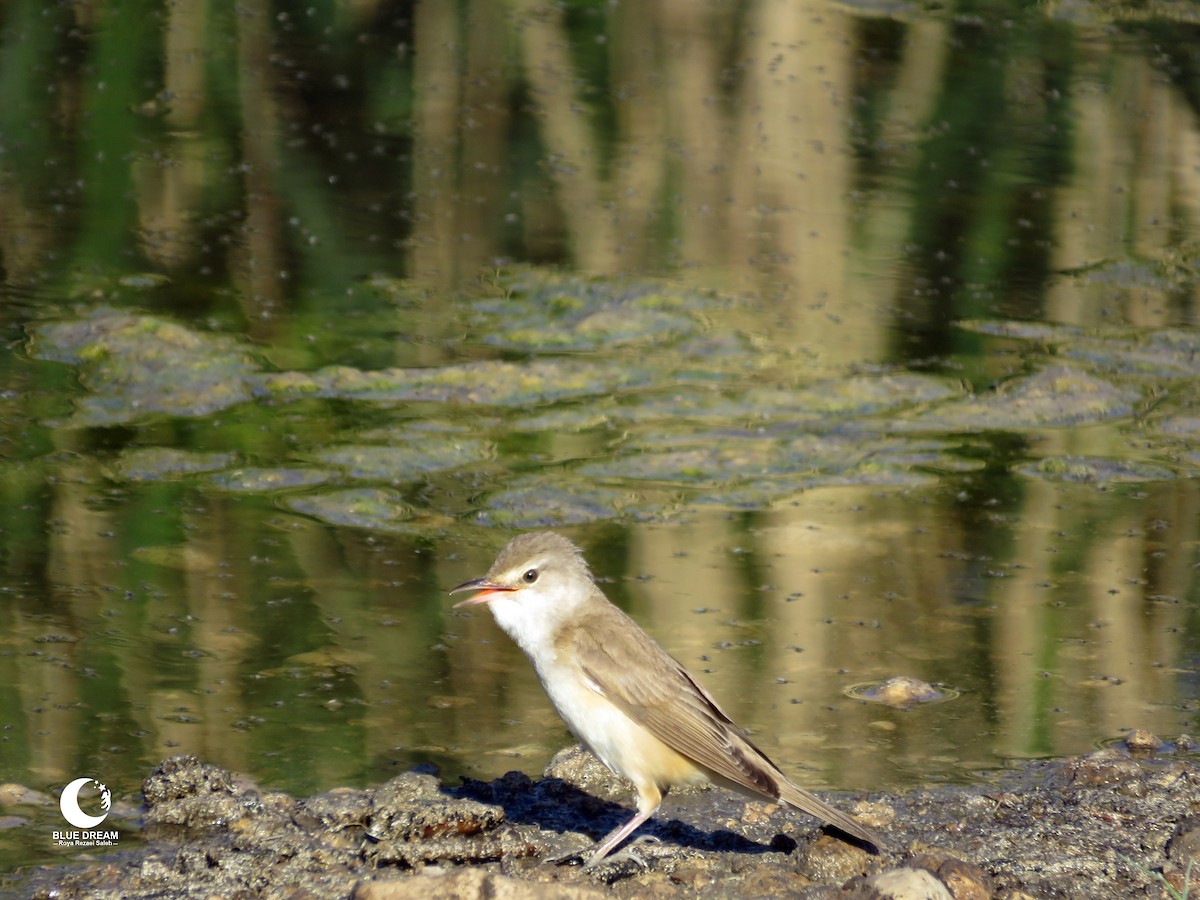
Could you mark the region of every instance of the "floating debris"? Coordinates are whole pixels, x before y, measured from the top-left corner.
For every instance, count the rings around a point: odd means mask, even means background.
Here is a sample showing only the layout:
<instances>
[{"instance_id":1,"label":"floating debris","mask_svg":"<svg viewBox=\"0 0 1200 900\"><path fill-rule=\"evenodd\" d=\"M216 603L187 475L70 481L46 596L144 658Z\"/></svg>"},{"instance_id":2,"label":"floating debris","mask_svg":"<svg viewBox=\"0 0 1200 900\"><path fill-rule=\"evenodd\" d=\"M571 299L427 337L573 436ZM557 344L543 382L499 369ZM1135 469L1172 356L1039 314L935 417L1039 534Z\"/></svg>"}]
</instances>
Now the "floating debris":
<instances>
[{"instance_id":1,"label":"floating debris","mask_svg":"<svg viewBox=\"0 0 1200 900\"><path fill-rule=\"evenodd\" d=\"M851 697L878 703L897 709L904 709L917 704L949 700L958 696L958 692L945 688L936 688L923 680L909 676L896 676L877 684L851 686L846 692Z\"/></svg>"}]
</instances>

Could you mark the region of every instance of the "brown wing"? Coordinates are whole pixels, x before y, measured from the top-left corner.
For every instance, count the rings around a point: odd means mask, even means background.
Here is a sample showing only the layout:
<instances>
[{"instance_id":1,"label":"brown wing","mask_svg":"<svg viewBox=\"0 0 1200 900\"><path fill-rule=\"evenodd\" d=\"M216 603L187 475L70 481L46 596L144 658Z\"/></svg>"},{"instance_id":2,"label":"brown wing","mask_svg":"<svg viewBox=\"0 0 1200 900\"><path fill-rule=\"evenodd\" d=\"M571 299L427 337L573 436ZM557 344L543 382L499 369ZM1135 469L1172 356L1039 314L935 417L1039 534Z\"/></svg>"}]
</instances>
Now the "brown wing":
<instances>
[{"instance_id":1,"label":"brown wing","mask_svg":"<svg viewBox=\"0 0 1200 900\"><path fill-rule=\"evenodd\" d=\"M733 787L785 802L878 847L884 846L880 839L849 816L792 783L721 709L713 697L674 659L636 625L626 614L605 599L594 605L565 638L570 641L584 673L612 703L670 747Z\"/></svg>"},{"instance_id":2,"label":"brown wing","mask_svg":"<svg viewBox=\"0 0 1200 900\"><path fill-rule=\"evenodd\" d=\"M746 790L774 799L779 798L781 773L724 712L707 691L692 678L690 674L619 609L604 600L572 629L569 637L583 671L616 706L677 752Z\"/></svg>"}]
</instances>

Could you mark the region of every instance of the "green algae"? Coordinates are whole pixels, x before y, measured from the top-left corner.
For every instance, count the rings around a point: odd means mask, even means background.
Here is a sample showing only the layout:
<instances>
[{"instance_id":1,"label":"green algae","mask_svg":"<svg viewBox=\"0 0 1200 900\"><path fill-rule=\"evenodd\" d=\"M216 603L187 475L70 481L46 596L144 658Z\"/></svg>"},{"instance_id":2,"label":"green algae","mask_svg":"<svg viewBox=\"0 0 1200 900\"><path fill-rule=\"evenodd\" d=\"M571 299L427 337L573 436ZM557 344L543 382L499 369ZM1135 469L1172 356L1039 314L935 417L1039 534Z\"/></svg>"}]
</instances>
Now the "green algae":
<instances>
[{"instance_id":1,"label":"green algae","mask_svg":"<svg viewBox=\"0 0 1200 900\"><path fill-rule=\"evenodd\" d=\"M1044 344L1053 345L1064 344L1078 340L1085 335L1084 329L1075 326L1044 322L1008 320L961 320L956 324L960 329L986 335L1004 337L1027 341L1034 341Z\"/></svg>"},{"instance_id":2,"label":"green algae","mask_svg":"<svg viewBox=\"0 0 1200 900\"><path fill-rule=\"evenodd\" d=\"M1126 331L1118 332L1103 339L1093 338L1076 342L1063 348L1062 353L1065 357L1082 361L1110 373L1162 380L1193 378L1200 375L1200 334L1193 330L1167 328L1130 334Z\"/></svg>"},{"instance_id":3,"label":"green algae","mask_svg":"<svg viewBox=\"0 0 1200 900\"><path fill-rule=\"evenodd\" d=\"M204 452L165 447L140 447L123 451L107 469L113 479L136 482L145 481L166 481L222 470L237 463L237 454L225 452Z\"/></svg>"},{"instance_id":4,"label":"green algae","mask_svg":"<svg viewBox=\"0 0 1200 900\"><path fill-rule=\"evenodd\" d=\"M1152 329L1119 327L1085 329L1075 326L1031 322L970 320L959 323L963 329L987 335L1006 337L1033 343L1049 350L1058 357L1085 363L1104 373L1171 380L1200 374L1200 333L1193 329L1174 327Z\"/></svg>"},{"instance_id":5,"label":"green algae","mask_svg":"<svg viewBox=\"0 0 1200 900\"><path fill-rule=\"evenodd\" d=\"M105 426L138 422L155 415L202 417L251 399L250 377L258 371L258 360L237 338L194 330L158 317L131 315L100 308L79 319L34 324L30 329L30 354L37 358L62 362L78 366L80 380L89 392L76 398L75 412L68 424L77 427Z\"/></svg>"},{"instance_id":6,"label":"green algae","mask_svg":"<svg viewBox=\"0 0 1200 900\"><path fill-rule=\"evenodd\" d=\"M629 366L626 362L565 359L540 359L521 363L495 360L489 360L430 368L387 369L369 372L347 367L325 368L307 375L292 373L264 375L256 384L259 393L281 398L310 394L322 397L383 402L428 402L449 404L517 407L537 403L596 395L646 386L653 383L653 370Z\"/></svg>"},{"instance_id":7,"label":"green algae","mask_svg":"<svg viewBox=\"0 0 1200 900\"><path fill-rule=\"evenodd\" d=\"M1153 423L1152 429L1166 437L1186 441L1200 440L1200 415L1181 413L1165 417Z\"/></svg>"},{"instance_id":8,"label":"green algae","mask_svg":"<svg viewBox=\"0 0 1200 900\"><path fill-rule=\"evenodd\" d=\"M210 476L207 483L226 491L244 493L255 493L292 490L317 486L335 480L337 476L331 471L308 467L243 467L220 472Z\"/></svg>"},{"instance_id":9,"label":"green algae","mask_svg":"<svg viewBox=\"0 0 1200 900\"><path fill-rule=\"evenodd\" d=\"M353 444L336 446L315 450L307 455L315 461L341 470L348 479L397 483L414 480L434 471L455 468L487 459L490 445L482 441L461 439L427 440L416 442L385 445Z\"/></svg>"},{"instance_id":10,"label":"green algae","mask_svg":"<svg viewBox=\"0 0 1200 900\"><path fill-rule=\"evenodd\" d=\"M539 477L519 479L506 488L487 497L476 516L477 523L508 528L536 528L555 527L621 518L636 507L644 506L637 494L630 491L597 486L581 479L558 479Z\"/></svg>"},{"instance_id":11,"label":"green algae","mask_svg":"<svg viewBox=\"0 0 1200 900\"><path fill-rule=\"evenodd\" d=\"M1075 367L1055 365L1028 376L1018 377L1002 384L994 391L944 403L919 412L905 419L913 427L929 430L1014 430L1067 426L1129 417L1143 396L1141 389L1107 380Z\"/></svg>"},{"instance_id":12,"label":"green algae","mask_svg":"<svg viewBox=\"0 0 1200 900\"><path fill-rule=\"evenodd\" d=\"M809 420L813 422L827 422L834 418L855 418L915 407L961 396L962 385L932 376L898 372L878 375L853 375L845 378L825 379L799 386L737 386L684 384L669 392L634 397L606 412L610 420L645 423L657 420L725 420L731 422L770 422L780 420Z\"/></svg>"},{"instance_id":13,"label":"green algae","mask_svg":"<svg viewBox=\"0 0 1200 900\"><path fill-rule=\"evenodd\" d=\"M631 446L614 459L580 465L578 473L610 481L666 483L705 488L705 502L713 502L714 492L737 486L738 505L745 505L745 497L754 494L768 498L820 485L839 484L927 484L931 478L918 469L954 471L977 468L982 464L957 455L955 444L924 438L884 437L859 434L810 434L784 438L747 432L697 433L690 436L691 446L666 449L661 444L679 444L679 437L654 436L643 447Z\"/></svg>"},{"instance_id":14,"label":"green algae","mask_svg":"<svg viewBox=\"0 0 1200 900\"><path fill-rule=\"evenodd\" d=\"M539 351L584 351L653 345L658 347L702 332L706 326L706 311L729 307L731 300L668 282L584 278L576 275L549 273L520 268L499 278L494 287L501 295L476 301L466 307L471 334L484 344L514 350Z\"/></svg>"},{"instance_id":15,"label":"green algae","mask_svg":"<svg viewBox=\"0 0 1200 900\"><path fill-rule=\"evenodd\" d=\"M1142 462L1101 457L1069 456L1053 456L1016 467L1016 471L1027 477L1060 482L1078 482L1103 484L1114 483L1134 483L1175 479L1179 476L1176 472L1163 466Z\"/></svg>"},{"instance_id":16,"label":"green algae","mask_svg":"<svg viewBox=\"0 0 1200 900\"><path fill-rule=\"evenodd\" d=\"M285 505L294 511L337 526L349 526L381 531L409 531L406 525L414 516L414 511L396 491L377 488L352 488L347 489L308 493L289 497L284 501Z\"/></svg>"},{"instance_id":17,"label":"green algae","mask_svg":"<svg viewBox=\"0 0 1200 900\"><path fill-rule=\"evenodd\" d=\"M971 321L961 327L1023 352L1018 372L990 390L969 394L960 376L890 369L827 371L772 336L741 331L748 302L653 281L610 281L522 269L440 307L439 317L461 312L468 342L504 348L506 358L469 359L448 352L428 366L367 369L343 364L273 372L242 340L173 323L165 318L98 309L84 316L30 327L29 353L77 367L84 392L76 398L72 427L138 424L163 416L203 417L241 403L248 411L224 417L285 439L255 444L246 428L234 432L240 452L144 447L124 453L107 468L114 478L132 481L178 480L197 475L215 491L278 494L290 509L336 524L395 530L432 517L513 528L670 518L693 507L769 508L815 487L864 486L919 488L982 468L991 451L969 433L1026 432L1099 423L1127 424L1126 450L1161 457L1120 467L1103 456L1051 457L1015 467L1023 476L1099 483L1198 474L1200 426L1189 405L1174 398L1146 423L1136 416L1173 384L1195 373L1200 337L1186 329L1090 329L1042 323ZM428 291L377 279L368 285L395 297L396 309L418 324L432 301ZM418 512L388 487L424 483L430 507ZM321 423L335 409L364 426L339 431ZM303 354L266 353L268 358L302 360ZM294 422L304 442L292 446Z\"/></svg>"}]
</instances>

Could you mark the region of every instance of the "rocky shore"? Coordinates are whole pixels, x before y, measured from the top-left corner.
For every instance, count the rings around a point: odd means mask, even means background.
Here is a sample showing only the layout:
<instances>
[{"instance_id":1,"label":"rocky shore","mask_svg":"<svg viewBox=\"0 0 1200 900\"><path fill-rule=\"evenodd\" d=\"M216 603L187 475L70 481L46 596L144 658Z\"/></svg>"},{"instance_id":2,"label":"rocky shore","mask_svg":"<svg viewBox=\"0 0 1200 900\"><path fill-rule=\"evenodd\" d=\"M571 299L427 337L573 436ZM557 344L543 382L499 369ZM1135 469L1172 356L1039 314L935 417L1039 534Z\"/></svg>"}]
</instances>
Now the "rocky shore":
<instances>
[{"instance_id":1,"label":"rocky shore","mask_svg":"<svg viewBox=\"0 0 1200 900\"><path fill-rule=\"evenodd\" d=\"M1186 875L1200 848L1200 767L1187 753L1110 749L1066 761L1030 763L991 784L924 788L903 794L829 797L889 840L884 851L875 854L823 831L816 820L716 789L674 793L634 846L592 869L554 859L588 851L593 841L629 814L630 790L585 752L574 747L557 755L539 781L515 771L493 781L444 785L432 772L413 770L371 790L341 789L301 799L243 782L230 773L186 755L166 760L146 779L137 845L109 855L28 873L28 896L42 900L242 897L383 900L394 898L669 898L790 897L829 900L1020 900L1024 898L1186 897Z\"/></svg>"}]
</instances>

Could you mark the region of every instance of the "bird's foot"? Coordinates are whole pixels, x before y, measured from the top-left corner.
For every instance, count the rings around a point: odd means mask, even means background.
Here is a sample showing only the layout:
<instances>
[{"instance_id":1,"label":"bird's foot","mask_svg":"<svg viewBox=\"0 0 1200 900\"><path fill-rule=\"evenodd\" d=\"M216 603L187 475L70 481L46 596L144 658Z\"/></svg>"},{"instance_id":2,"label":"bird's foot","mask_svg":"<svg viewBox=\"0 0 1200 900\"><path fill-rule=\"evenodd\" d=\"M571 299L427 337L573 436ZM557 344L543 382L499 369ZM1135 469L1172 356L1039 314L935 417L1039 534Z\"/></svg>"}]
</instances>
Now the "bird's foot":
<instances>
[{"instance_id":1,"label":"bird's foot","mask_svg":"<svg viewBox=\"0 0 1200 900\"><path fill-rule=\"evenodd\" d=\"M650 844L661 844L662 840L653 835L646 834L638 837L630 841L624 848L619 851L603 857L592 856L584 865L584 869L593 869L602 864L619 864L627 861L631 861L644 870L649 869L649 862L637 851L639 846L643 847Z\"/></svg>"}]
</instances>

